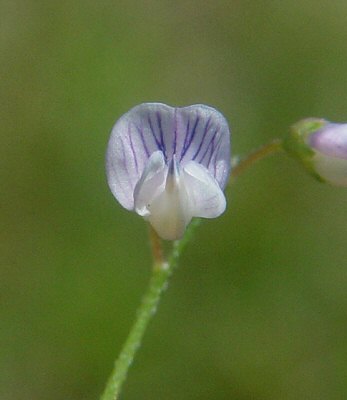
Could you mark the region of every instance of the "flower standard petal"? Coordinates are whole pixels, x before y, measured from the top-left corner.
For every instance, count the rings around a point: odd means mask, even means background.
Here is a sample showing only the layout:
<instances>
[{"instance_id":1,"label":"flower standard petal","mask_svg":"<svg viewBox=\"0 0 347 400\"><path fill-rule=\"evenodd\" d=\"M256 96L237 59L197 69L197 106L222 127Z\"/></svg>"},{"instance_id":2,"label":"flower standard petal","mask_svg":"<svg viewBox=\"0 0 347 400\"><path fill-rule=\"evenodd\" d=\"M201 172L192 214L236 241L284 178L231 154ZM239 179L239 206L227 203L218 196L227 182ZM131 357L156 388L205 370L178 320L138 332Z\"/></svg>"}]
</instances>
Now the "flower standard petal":
<instances>
[{"instance_id":1,"label":"flower standard petal","mask_svg":"<svg viewBox=\"0 0 347 400\"><path fill-rule=\"evenodd\" d=\"M213 108L208 106L198 104L182 108L178 108L177 116L179 132L177 143L176 153L179 155L180 161L183 166L191 160L193 160L205 166L215 178L222 189L224 189L230 173L230 134L228 124L223 115Z\"/></svg>"}]
</instances>

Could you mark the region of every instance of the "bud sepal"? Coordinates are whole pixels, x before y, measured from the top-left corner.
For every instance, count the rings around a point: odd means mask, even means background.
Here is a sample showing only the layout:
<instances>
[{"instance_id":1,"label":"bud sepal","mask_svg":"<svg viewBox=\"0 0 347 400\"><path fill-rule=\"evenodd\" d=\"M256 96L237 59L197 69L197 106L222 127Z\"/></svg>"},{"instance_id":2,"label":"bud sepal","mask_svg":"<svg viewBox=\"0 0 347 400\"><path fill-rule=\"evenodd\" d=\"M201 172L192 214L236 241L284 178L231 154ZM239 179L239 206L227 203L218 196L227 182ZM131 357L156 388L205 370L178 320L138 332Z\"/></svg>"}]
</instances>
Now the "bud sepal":
<instances>
[{"instance_id":1,"label":"bud sepal","mask_svg":"<svg viewBox=\"0 0 347 400\"><path fill-rule=\"evenodd\" d=\"M299 160L309 173L321 182L326 182L338 186L347 186L347 124L342 124L332 123L323 119L313 118L309 118L300 121L292 126L290 133L283 141L283 149L291 156Z\"/></svg>"}]
</instances>

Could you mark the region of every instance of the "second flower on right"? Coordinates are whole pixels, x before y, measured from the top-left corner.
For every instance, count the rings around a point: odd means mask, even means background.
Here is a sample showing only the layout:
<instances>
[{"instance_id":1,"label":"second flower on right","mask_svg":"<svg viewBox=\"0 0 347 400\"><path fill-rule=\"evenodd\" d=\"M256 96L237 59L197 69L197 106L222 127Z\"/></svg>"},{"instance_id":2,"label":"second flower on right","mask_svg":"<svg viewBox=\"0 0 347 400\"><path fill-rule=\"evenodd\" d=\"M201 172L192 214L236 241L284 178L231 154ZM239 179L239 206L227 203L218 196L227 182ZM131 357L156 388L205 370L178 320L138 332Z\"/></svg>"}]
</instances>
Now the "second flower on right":
<instances>
[{"instance_id":1,"label":"second flower on right","mask_svg":"<svg viewBox=\"0 0 347 400\"><path fill-rule=\"evenodd\" d=\"M291 133L283 140L283 147L288 153L301 161L311 174L321 181L329 183L338 186L347 186L347 123L342 124L329 122L323 119L313 118L309 118L300 121L292 126Z\"/></svg>"}]
</instances>

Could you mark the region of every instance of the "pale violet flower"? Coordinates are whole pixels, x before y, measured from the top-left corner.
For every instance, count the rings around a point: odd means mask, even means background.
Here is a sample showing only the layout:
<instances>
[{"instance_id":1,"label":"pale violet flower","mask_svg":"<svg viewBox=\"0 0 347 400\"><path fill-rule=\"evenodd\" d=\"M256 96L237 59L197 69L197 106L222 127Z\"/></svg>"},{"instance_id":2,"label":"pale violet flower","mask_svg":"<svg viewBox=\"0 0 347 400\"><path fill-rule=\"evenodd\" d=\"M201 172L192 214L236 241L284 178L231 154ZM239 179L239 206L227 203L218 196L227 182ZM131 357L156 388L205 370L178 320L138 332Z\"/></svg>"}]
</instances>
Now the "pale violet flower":
<instances>
[{"instance_id":1,"label":"pale violet flower","mask_svg":"<svg viewBox=\"0 0 347 400\"><path fill-rule=\"evenodd\" d=\"M347 186L347 124L332 123L322 119L311 118L300 121L292 127L291 133L284 142L284 148L301 161L312 174L322 181L339 186Z\"/></svg>"},{"instance_id":2,"label":"pale violet flower","mask_svg":"<svg viewBox=\"0 0 347 400\"><path fill-rule=\"evenodd\" d=\"M347 124L328 123L322 128L309 137L309 142L311 146L315 151L315 155L313 161L317 173L325 180L335 185L342 186L347 186Z\"/></svg>"},{"instance_id":3,"label":"pale violet flower","mask_svg":"<svg viewBox=\"0 0 347 400\"><path fill-rule=\"evenodd\" d=\"M227 122L221 113L210 107L203 105L196 105L180 108L175 108L159 103L144 103L133 108L118 120L112 130L106 154L106 165L108 184L113 194L123 207L132 210L150 222L153 227L163 239L174 240L182 237L187 226L193 217L214 218L223 213L226 207L226 202L223 190L227 183L230 172L230 135Z\"/></svg>"}]
</instances>

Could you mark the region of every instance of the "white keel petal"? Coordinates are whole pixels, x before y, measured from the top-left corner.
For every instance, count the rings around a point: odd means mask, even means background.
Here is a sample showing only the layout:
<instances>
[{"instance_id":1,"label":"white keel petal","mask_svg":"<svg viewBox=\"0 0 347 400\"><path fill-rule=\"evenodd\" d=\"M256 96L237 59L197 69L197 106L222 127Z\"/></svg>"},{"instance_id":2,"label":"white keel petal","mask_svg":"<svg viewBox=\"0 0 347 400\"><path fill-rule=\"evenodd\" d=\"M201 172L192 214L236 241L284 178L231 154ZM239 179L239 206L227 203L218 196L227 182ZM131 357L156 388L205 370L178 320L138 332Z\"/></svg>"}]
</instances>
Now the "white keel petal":
<instances>
[{"instance_id":1,"label":"white keel petal","mask_svg":"<svg viewBox=\"0 0 347 400\"><path fill-rule=\"evenodd\" d=\"M193 161L189 161L184 168L183 173L185 185L190 203L190 210L192 217L214 218L219 216L225 211L226 205L226 200L223 192L220 188L216 180L205 167Z\"/></svg>"},{"instance_id":2,"label":"white keel petal","mask_svg":"<svg viewBox=\"0 0 347 400\"><path fill-rule=\"evenodd\" d=\"M139 181L136 185L134 192L134 207L136 212L140 215L145 217L150 214L149 208L154 198L158 196L165 188L165 182L168 168L165 163L164 157L162 151L155 151L150 157Z\"/></svg>"},{"instance_id":3,"label":"white keel petal","mask_svg":"<svg viewBox=\"0 0 347 400\"><path fill-rule=\"evenodd\" d=\"M180 173L179 165L174 156L169 165L165 185L165 190L160 193L153 201L150 206L150 214L148 218L149 221L157 232L163 239L170 240L180 239L183 235L187 226L191 220L190 203L182 176Z\"/></svg>"},{"instance_id":4,"label":"white keel petal","mask_svg":"<svg viewBox=\"0 0 347 400\"><path fill-rule=\"evenodd\" d=\"M135 194L135 211L147 219L162 238L168 240L174 240L182 237L186 228L191 219L190 205L183 179L180 174L179 167L174 156L168 168L166 167L162 152L157 152L158 154L152 155L139 182L136 187Z\"/></svg>"}]
</instances>

